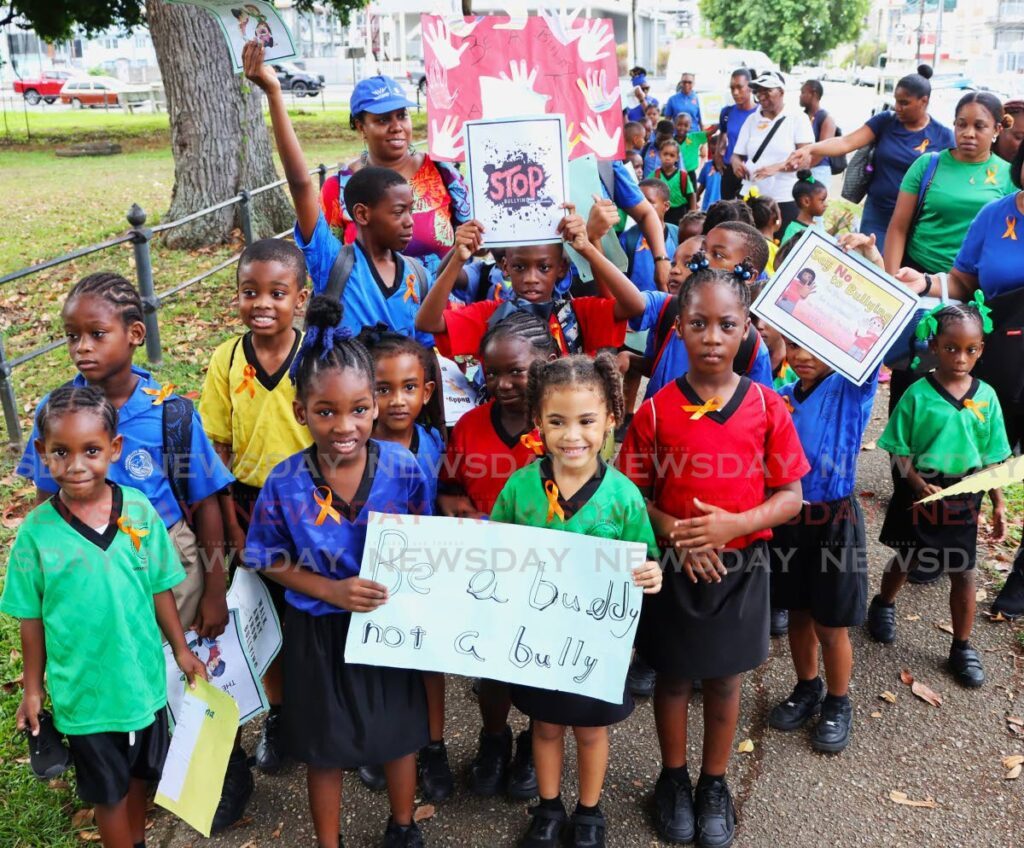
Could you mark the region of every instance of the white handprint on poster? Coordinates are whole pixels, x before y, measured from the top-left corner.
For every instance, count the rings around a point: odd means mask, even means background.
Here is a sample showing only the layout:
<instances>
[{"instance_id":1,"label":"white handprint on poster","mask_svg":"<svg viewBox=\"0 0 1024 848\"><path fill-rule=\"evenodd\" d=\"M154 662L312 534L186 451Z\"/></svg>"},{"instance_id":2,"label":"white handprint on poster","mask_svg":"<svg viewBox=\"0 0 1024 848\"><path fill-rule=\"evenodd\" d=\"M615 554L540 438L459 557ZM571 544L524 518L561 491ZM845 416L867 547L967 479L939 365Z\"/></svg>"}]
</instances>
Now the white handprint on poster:
<instances>
[{"instance_id":1,"label":"white handprint on poster","mask_svg":"<svg viewBox=\"0 0 1024 848\"><path fill-rule=\"evenodd\" d=\"M582 18L580 7L545 10L541 16L526 16L522 3L502 4L505 14L462 19L425 14L421 16L426 67L428 71L429 148L432 158L457 162L465 157L464 147L452 133L467 121L544 115L563 115L567 123L579 128L568 151L570 160L590 154L600 159L620 159L624 156L623 129L613 26L609 20Z\"/></svg>"}]
</instances>

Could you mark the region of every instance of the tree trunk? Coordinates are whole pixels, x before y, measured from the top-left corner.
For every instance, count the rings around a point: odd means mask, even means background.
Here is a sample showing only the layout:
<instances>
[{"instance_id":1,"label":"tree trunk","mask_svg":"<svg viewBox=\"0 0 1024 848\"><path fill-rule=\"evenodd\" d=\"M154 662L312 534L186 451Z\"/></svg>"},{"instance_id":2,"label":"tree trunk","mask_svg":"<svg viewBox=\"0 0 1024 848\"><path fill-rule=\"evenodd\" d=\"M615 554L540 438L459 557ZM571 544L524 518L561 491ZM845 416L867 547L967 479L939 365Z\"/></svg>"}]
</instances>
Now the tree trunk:
<instances>
[{"instance_id":1,"label":"tree trunk","mask_svg":"<svg viewBox=\"0 0 1024 848\"><path fill-rule=\"evenodd\" d=\"M465 17L469 17L473 15L472 4L473 6L473 0L461 0L462 14Z\"/></svg>"},{"instance_id":2,"label":"tree trunk","mask_svg":"<svg viewBox=\"0 0 1024 848\"><path fill-rule=\"evenodd\" d=\"M175 183L166 220L174 220L225 200L239 193L277 180L259 92L254 90L243 77L232 72L230 55L220 29L210 14L199 8L147 0L147 18L164 85L171 130L171 144L175 167ZM227 240L238 221L238 207L229 207L167 232L165 242L173 248L195 248ZM262 194L253 201L253 233L267 235L284 230L294 219L294 212L280 189Z\"/></svg>"}]
</instances>

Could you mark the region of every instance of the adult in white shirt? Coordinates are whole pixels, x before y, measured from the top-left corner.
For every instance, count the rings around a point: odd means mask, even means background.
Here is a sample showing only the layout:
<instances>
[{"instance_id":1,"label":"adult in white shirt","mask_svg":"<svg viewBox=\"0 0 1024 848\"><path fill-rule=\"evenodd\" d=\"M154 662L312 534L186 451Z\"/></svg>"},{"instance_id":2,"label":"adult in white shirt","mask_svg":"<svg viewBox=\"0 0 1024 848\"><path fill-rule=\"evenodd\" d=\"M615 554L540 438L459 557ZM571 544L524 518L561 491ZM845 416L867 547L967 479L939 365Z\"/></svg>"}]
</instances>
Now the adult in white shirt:
<instances>
[{"instance_id":1,"label":"adult in white shirt","mask_svg":"<svg viewBox=\"0 0 1024 848\"><path fill-rule=\"evenodd\" d=\"M779 238L791 222L797 218L798 208L792 193L797 180L795 173L784 170L787 157L796 150L814 142L812 125L804 112L798 109L786 110L784 103L784 78L781 73L768 70L749 84L760 108L743 123L731 160L731 165L736 176L744 182L743 192L755 185L761 195L770 197L778 203L781 211L781 225L775 236Z\"/></svg>"}]
</instances>

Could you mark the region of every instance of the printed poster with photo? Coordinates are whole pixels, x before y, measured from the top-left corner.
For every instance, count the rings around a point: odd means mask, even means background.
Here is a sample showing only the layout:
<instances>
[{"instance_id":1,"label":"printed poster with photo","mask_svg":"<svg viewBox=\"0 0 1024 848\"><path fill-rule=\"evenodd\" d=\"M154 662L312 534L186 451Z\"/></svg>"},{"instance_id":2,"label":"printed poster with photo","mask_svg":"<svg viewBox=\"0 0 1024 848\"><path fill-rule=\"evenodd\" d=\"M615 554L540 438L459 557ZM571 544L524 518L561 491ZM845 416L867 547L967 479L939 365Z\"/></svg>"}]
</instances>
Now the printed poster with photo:
<instances>
[{"instance_id":1,"label":"printed poster with photo","mask_svg":"<svg viewBox=\"0 0 1024 848\"><path fill-rule=\"evenodd\" d=\"M423 13L420 19L427 84L428 130L429 152L435 160L462 161L466 156L463 126L467 121L535 114L561 114L566 118L570 160L590 153L602 160L621 160L624 155L622 101L619 88L614 27L609 19L582 17L583 8L563 8L560 12L543 10L540 15L528 16L525 8L512 10L510 16L445 17Z\"/></svg>"},{"instance_id":2,"label":"printed poster with photo","mask_svg":"<svg viewBox=\"0 0 1024 848\"><path fill-rule=\"evenodd\" d=\"M265 62L270 63L297 56L290 31L274 5L266 0L247 0L243 2L236 0L166 0L171 3L195 6L205 9L215 18L228 44L234 72L242 71L242 49L247 42L255 39L263 43L265 50Z\"/></svg>"},{"instance_id":3,"label":"printed poster with photo","mask_svg":"<svg viewBox=\"0 0 1024 848\"><path fill-rule=\"evenodd\" d=\"M885 352L912 318L919 299L879 269L853 253L846 253L818 227L808 229L752 306L752 311L778 330L784 336L793 340L857 385L862 385L877 369Z\"/></svg>"},{"instance_id":4,"label":"printed poster with photo","mask_svg":"<svg viewBox=\"0 0 1024 848\"><path fill-rule=\"evenodd\" d=\"M467 154L467 173L473 217L484 226L484 241L488 247L505 247L523 244L556 243L561 241L557 228L566 211L561 207L568 197L567 156L564 118L560 115L543 115L531 117L470 121L464 125Z\"/></svg>"}]
</instances>

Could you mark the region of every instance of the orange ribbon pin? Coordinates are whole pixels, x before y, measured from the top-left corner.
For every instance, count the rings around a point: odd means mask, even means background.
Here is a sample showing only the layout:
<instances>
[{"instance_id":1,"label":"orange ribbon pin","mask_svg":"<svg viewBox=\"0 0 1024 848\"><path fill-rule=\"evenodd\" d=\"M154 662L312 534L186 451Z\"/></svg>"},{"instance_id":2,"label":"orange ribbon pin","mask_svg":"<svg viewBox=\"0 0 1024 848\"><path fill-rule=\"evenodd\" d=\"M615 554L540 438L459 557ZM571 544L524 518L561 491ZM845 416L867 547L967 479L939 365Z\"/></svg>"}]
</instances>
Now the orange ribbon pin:
<instances>
[{"instance_id":1,"label":"orange ribbon pin","mask_svg":"<svg viewBox=\"0 0 1024 848\"><path fill-rule=\"evenodd\" d=\"M154 406L161 406L167 398L171 395L176 387L174 384L169 383L161 386L159 389L143 388L142 390L145 394L155 397L151 404Z\"/></svg>"},{"instance_id":2,"label":"orange ribbon pin","mask_svg":"<svg viewBox=\"0 0 1024 848\"><path fill-rule=\"evenodd\" d=\"M546 522L551 522L552 518L556 515L564 522L565 518L564 510L559 503L559 492L557 486L553 481L549 480L544 482L544 488L548 504L548 509L546 518Z\"/></svg>"},{"instance_id":3,"label":"orange ribbon pin","mask_svg":"<svg viewBox=\"0 0 1024 848\"><path fill-rule=\"evenodd\" d=\"M121 516L117 521L117 526L120 531L126 533L130 538L136 553L141 549L141 539L145 536L149 534L149 530L135 528L127 517Z\"/></svg>"},{"instance_id":4,"label":"orange ribbon pin","mask_svg":"<svg viewBox=\"0 0 1024 848\"><path fill-rule=\"evenodd\" d=\"M930 140L926 138L921 142L922 143L913 149L916 151L922 153L926 152L930 144Z\"/></svg>"},{"instance_id":5,"label":"orange ribbon pin","mask_svg":"<svg viewBox=\"0 0 1024 848\"><path fill-rule=\"evenodd\" d=\"M969 410L982 422L986 421L984 415L981 410L989 405L988 402L984 401L979 402L972 399L965 399L963 402L963 407Z\"/></svg>"},{"instance_id":6,"label":"orange ribbon pin","mask_svg":"<svg viewBox=\"0 0 1024 848\"><path fill-rule=\"evenodd\" d=\"M243 382L235 389L234 393L240 393L247 390L249 394L250 398L254 398L256 394L255 378L256 376L256 369L252 364L248 364L244 367L243 374Z\"/></svg>"},{"instance_id":7,"label":"orange ribbon pin","mask_svg":"<svg viewBox=\"0 0 1024 848\"><path fill-rule=\"evenodd\" d=\"M524 434L520 438L520 443L527 449L531 451L538 456L543 456L545 451L543 442L534 435L535 431Z\"/></svg>"},{"instance_id":8,"label":"orange ribbon pin","mask_svg":"<svg viewBox=\"0 0 1024 848\"><path fill-rule=\"evenodd\" d=\"M782 395L782 398L786 407L790 414L794 414L795 409L790 398L786 395Z\"/></svg>"},{"instance_id":9,"label":"orange ribbon pin","mask_svg":"<svg viewBox=\"0 0 1024 848\"><path fill-rule=\"evenodd\" d=\"M1018 240L1015 230L1016 222L1016 218L1013 216L1006 216L1006 229L1000 238L1005 239Z\"/></svg>"},{"instance_id":10,"label":"orange ribbon pin","mask_svg":"<svg viewBox=\"0 0 1024 848\"><path fill-rule=\"evenodd\" d=\"M986 173L985 184L989 184L996 185L997 181L996 176L997 176L997 172L995 168L990 167L986 169Z\"/></svg>"},{"instance_id":11,"label":"orange ribbon pin","mask_svg":"<svg viewBox=\"0 0 1024 848\"><path fill-rule=\"evenodd\" d=\"M406 302L411 298L415 303L420 304L419 296L415 286L416 279L415 274L411 273L406 277L405 284L405 292L403 296L403 301Z\"/></svg>"},{"instance_id":12,"label":"orange ribbon pin","mask_svg":"<svg viewBox=\"0 0 1024 848\"><path fill-rule=\"evenodd\" d=\"M698 405L688 404L682 406L683 411L692 413L689 420L699 420L707 414L714 412L722 408L723 402L719 396L714 396L702 404Z\"/></svg>"},{"instance_id":13,"label":"orange ribbon pin","mask_svg":"<svg viewBox=\"0 0 1024 848\"><path fill-rule=\"evenodd\" d=\"M331 490L325 486L319 486L314 491L314 500L321 509L317 517L314 522L316 526L320 526L326 521L327 517L331 517L335 522L340 524L341 520L341 516L338 510L332 506L333 494ZM320 491L325 491L327 495L321 496Z\"/></svg>"}]
</instances>

